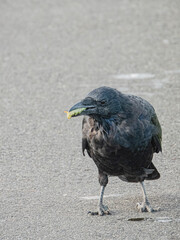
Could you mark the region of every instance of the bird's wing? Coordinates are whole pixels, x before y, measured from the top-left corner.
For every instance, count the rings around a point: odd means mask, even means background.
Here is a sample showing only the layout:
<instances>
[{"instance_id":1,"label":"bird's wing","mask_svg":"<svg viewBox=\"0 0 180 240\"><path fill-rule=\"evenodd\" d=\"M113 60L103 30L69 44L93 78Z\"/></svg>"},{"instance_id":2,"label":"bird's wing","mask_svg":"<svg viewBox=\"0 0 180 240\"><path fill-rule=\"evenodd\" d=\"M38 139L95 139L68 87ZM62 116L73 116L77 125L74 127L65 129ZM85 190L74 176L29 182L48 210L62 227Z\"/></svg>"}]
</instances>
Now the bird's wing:
<instances>
[{"instance_id":1,"label":"bird's wing","mask_svg":"<svg viewBox=\"0 0 180 240\"><path fill-rule=\"evenodd\" d=\"M161 127L156 114L154 114L151 119L151 123L155 126L155 131L152 137L152 143L154 151L154 152L159 153L157 152L162 151L162 147L161 143L162 139L162 132Z\"/></svg>"},{"instance_id":2,"label":"bird's wing","mask_svg":"<svg viewBox=\"0 0 180 240\"><path fill-rule=\"evenodd\" d=\"M162 139L162 132L161 127L154 109L152 105L147 101L146 100L136 96L130 95L129 94L129 98L132 104L134 111L134 115L137 114L136 116L138 116L138 120L141 122L142 126L141 130L143 131L143 138L146 139L147 139L147 141L151 140L154 151L155 152L159 153L157 152L162 151L161 143Z\"/></svg>"},{"instance_id":3,"label":"bird's wing","mask_svg":"<svg viewBox=\"0 0 180 240\"><path fill-rule=\"evenodd\" d=\"M89 148L88 141L87 143L87 139L88 138L84 137L82 139L82 150L84 157L85 155L85 151L86 149L88 153ZM89 152L89 155L91 158L90 154Z\"/></svg>"},{"instance_id":4,"label":"bird's wing","mask_svg":"<svg viewBox=\"0 0 180 240\"><path fill-rule=\"evenodd\" d=\"M85 150L87 150L89 156L91 157L89 145L87 139L88 133L90 128L89 127L89 122L87 121L87 117L85 117L83 118L82 127L82 150L84 157L85 155Z\"/></svg>"}]
</instances>

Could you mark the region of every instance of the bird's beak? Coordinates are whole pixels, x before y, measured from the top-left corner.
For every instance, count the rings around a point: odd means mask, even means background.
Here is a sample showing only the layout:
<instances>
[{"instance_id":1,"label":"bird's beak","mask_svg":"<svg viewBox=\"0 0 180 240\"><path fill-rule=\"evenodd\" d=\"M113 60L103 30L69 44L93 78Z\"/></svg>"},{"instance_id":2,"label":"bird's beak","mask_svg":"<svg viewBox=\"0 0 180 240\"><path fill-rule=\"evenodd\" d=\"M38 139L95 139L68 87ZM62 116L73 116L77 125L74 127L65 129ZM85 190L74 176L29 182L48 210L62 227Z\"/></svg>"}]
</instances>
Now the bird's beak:
<instances>
[{"instance_id":1,"label":"bird's beak","mask_svg":"<svg viewBox=\"0 0 180 240\"><path fill-rule=\"evenodd\" d=\"M81 102L78 103L74 105L74 106L70 108L69 112L74 111L80 109L85 108L84 111L86 108L86 106Z\"/></svg>"},{"instance_id":2,"label":"bird's beak","mask_svg":"<svg viewBox=\"0 0 180 240\"><path fill-rule=\"evenodd\" d=\"M91 108L95 108L93 106L89 105L82 104L84 103L82 101L76 104L72 107L71 108L69 111L70 112L65 111L63 112L67 113L67 117L69 120L72 116L73 117L81 115L85 115L88 113L85 111Z\"/></svg>"}]
</instances>

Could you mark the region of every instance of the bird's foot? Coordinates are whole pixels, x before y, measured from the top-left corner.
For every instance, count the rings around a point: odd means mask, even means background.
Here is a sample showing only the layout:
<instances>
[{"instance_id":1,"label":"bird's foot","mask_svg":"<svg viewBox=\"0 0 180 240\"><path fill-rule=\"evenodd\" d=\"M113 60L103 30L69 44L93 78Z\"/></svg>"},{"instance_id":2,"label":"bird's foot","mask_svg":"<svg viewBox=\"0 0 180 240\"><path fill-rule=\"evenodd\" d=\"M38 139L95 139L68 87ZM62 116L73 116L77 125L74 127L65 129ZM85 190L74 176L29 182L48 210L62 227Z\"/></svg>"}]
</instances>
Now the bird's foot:
<instances>
[{"instance_id":1,"label":"bird's foot","mask_svg":"<svg viewBox=\"0 0 180 240\"><path fill-rule=\"evenodd\" d=\"M91 215L97 215L101 216L106 215L111 215L110 211L109 211L108 207L102 204L98 206L98 210L95 212L93 212L89 211L88 214Z\"/></svg>"},{"instance_id":2,"label":"bird's foot","mask_svg":"<svg viewBox=\"0 0 180 240\"><path fill-rule=\"evenodd\" d=\"M158 210L153 209L150 204L149 202L144 202L140 203L137 203L137 207L140 212L154 212Z\"/></svg>"}]
</instances>

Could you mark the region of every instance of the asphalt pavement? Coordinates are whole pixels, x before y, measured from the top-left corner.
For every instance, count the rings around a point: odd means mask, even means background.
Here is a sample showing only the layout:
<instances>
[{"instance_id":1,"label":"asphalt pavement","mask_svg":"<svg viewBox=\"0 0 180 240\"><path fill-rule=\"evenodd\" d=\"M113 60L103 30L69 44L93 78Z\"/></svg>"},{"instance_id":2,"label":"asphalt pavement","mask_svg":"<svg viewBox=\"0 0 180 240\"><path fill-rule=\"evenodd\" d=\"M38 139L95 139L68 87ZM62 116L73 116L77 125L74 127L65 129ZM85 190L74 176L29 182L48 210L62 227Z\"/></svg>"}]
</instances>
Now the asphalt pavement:
<instances>
[{"instance_id":1,"label":"asphalt pavement","mask_svg":"<svg viewBox=\"0 0 180 240\"><path fill-rule=\"evenodd\" d=\"M0 1L0 240L48 239L67 240L71 239L82 240L100 239L145 240L175 240L180 239L180 215L179 173L180 167L179 159L180 151L180 40L180 0L160 0L107 0L103 1L71 0L55 0L31 1L18 0L14 1ZM139 184L121 182L118 178L110 178L105 194L104 203L109 206L112 214L104 217L86 215L89 210L96 210L100 188L98 181L97 169L93 161L87 156L83 156L81 150L81 127L82 117L67 120L64 111L86 96L91 90L100 86L111 86L123 92L138 95L152 103L156 111L162 126L163 134L163 153L154 155L154 162L161 175L160 180L145 182L147 193L152 206L162 208L156 213L138 213L135 204L143 199Z\"/></svg>"}]
</instances>

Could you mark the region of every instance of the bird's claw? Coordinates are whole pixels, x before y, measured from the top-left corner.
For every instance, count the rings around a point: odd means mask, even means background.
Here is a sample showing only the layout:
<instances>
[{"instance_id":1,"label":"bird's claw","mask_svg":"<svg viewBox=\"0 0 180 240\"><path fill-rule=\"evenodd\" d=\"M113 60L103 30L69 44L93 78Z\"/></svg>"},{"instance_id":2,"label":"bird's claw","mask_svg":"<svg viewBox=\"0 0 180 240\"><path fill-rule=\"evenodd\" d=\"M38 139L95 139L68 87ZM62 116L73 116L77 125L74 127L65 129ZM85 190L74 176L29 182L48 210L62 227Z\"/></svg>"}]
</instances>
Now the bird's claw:
<instances>
[{"instance_id":1,"label":"bird's claw","mask_svg":"<svg viewBox=\"0 0 180 240\"><path fill-rule=\"evenodd\" d=\"M98 206L98 210L95 212L93 212L89 211L88 214L91 215L97 215L101 216L106 215L111 215L111 214L107 206L103 205L99 205L101 206Z\"/></svg>"},{"instance_id":2,"label":"bird's claw","mask_svg":"<svg viewBox=\"0 0 180 240\"><path fill-rule=\"evenodd\" d=\"M158 210L154 210L151 206L149 202L144 202L140 203L137 203L137 207L140 212L154 212Z\"/></svg>"},{"instance_id":3,"label":"bird's claw","mask_svg":"<svg viewBox=\"0 0 180 240\"><path fill-rule=\"evenodd\" d=\"M106 206L102 204L102 206L101 204L98 208L98 214L101 216L106 215L104 214L109 215L110 215L109 208Z\"/></svg>"}]
</instances>

